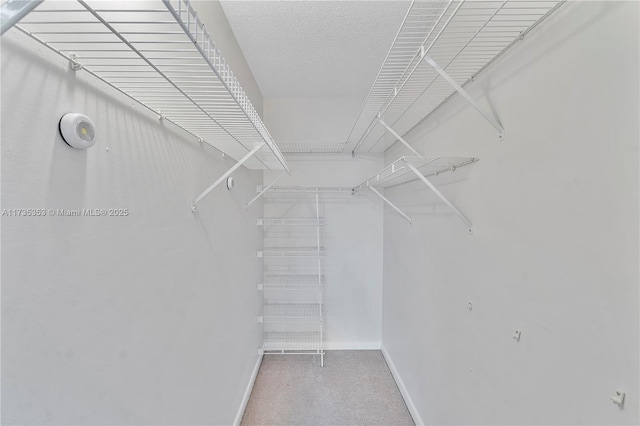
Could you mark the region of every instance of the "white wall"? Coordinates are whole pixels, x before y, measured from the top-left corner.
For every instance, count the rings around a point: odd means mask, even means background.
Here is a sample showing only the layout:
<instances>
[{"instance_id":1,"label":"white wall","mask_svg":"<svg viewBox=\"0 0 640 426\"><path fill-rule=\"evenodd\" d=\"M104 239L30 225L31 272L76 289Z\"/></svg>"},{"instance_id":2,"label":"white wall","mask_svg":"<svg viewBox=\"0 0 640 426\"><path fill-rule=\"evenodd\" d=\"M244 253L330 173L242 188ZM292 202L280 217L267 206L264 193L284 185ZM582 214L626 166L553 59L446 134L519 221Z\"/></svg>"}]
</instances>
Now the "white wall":
<instances>
[{"instance_id":1,"label":"white wall","mask_svg":"<svg viewBox=\"0 0 640 426\"><path fill-rule=\"evenodd\" d=\"M254 252L263 239L255 224L257 214L245 211L244 206L262 180L262 173L239 169L235 174L237 186L231 193L221 186L202 201L196 214L190 211L191 200L233 164L168 124L158 122L157 117L83 73L73 74L64 60L12 30L2 37L2 209L41 208L45 209L128 208L128 217L2 217L2 424L229 424L233 421L254 367L262 336L255 322L260 302L254 287L262 272ZM98 142L90 151L70 149L57 134L58 119L68 111L84 112L95 120Z\"/></svg>"},{"instance_id":2,"label":"white wall","mask_svg":"<svg viewBox=\"0 0 640 426\"><path fill-rule=\"evenodd\" d=\"M495 109L506 129L506 140L499 143L496 131L457 95L406 137L424 155L476 156L481 159L457 194L458 207L474 222L474 235L466 235L465 226L419 184L387 191L387 195L415 216L413 227L387 208L384 217L383 345L394 364L420 417L427 424L639 424L639 334L638 165L639 117L638 2L569 2L467 87L472 95ZM618 387L627 392L625 408L621 410L608 399ZM388 162L400 156L397 145L385 158ZM511 336L517 327L523 331L519 344ZM473 311L467 310L467 302L473 301Z\"/></svg>"},{"instance_id":3,"label":"white wall","mask_svg":"<svg viewBox=\"0 0 640 426\"><path fill-rule=\"evenodd\" d=\"M264 120L268 124L269 130L276 141L300 141L345 142L362 108L363 99L356 98L264 98Z\"/></svg>"},{"instance_id":4,"label":"white wall","mask_svg":"<svg viewBox=\"0 0 640 426\"><path fill-rule=\"evenodd\" d=\"M327 224L323 229L326 273L325 296L325 337L327 349L366 349L379 348L381 340L382 282L382 207L379 201L366 196L346 194L322 194L320 199L321 213ZM324 186L353 186L373 174L382 167L382 158L353 159L349 156L342 159L297 161L290 161L293 174L278 181L277 185ZM271 196L264 202L265 216L279 216L282 211L299 208L300 201L293 197L283 201ZM264 172L265 185L271 183L279 173ZM265 110L266 117L269 112Z\"/></svg>"}]
</instances>

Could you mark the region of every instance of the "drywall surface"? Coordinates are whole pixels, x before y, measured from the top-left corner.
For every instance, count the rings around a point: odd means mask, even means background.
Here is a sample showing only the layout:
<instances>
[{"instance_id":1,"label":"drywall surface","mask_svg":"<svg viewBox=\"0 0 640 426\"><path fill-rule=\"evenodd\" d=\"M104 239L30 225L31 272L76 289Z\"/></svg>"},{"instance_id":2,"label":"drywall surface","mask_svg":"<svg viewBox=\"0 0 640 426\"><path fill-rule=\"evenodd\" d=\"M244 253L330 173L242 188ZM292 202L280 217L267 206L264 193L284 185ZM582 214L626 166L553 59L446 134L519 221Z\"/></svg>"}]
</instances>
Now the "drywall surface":
<instances>
[{"instance_id":1,"label":"drywall surface","mask_svg":"<svg viewBox=\"0 0 640 426\"><path fill-rule=\"evenodd\" d=\"M254 256L263 236L255 226L257 214L245 211L245 205L262 179L262 173L240 169L235 173L236 187L230 192L222 185L201 202L195 215L190 208L192 199L232 165L211 148L200 143L84 73L75 74L63 59L11 29L2 38L2 207L2 257L2 424L231 424L253 370L262 336L255 324L260 302L254 286L262 271ZM57 128L60 117L70 110L85 113L95 121L98 143L88 151L73 150L61 140ZM63 216L59 208L73 215L76 209L107 209L107 216ZM16 216L12 209L45 209L46 216L28 217Z\"/></svg>"},{"instance_id":2,"label":"drywall surface","mask_svg":"<svg viewBox=\"0 0 640 426\"><path fill-rule=\"evenodd\" d=\"M326 219L326 224L323 228L323 244L326 252L325 263L325 340L327 349L371 349L380 347L381 333L382 284L382 206L379 200L371 198L370 194L353 195L348 191L343 193L323 193L319 195L320 215ZM341 186L348 187L356 184L373 174L382 166L382 158L353 159L349 156L324 160L320 160L290 161L292 176L287 176L277 182L277 186ZM299 194L267 195L264 204L264 217L290 217L315 215L315 211L309 207L313 205L315 194ZM272 172L264 172L265 185L271 183L279 174Z\"/></svg>"},{"instance_id":3,"label":"drywall surface","mask_svg":"<svg viewBox=\"0 0 640 426\"><path fill-rule=\"evenodd\" d=\"M387 208L384 217L383 344L423 421L428 424L639 424L638 195L639 86L638 2L569 2L467 87L484 107L493 107L506 129L506 141L500 142L493 127L456 95L406 137L419 151L429 156L475 156L481 158L463 185L455 185L457 206L474 222L474 235L467 235L465 226L420 183L385 191L388 196L413 216L413 226ZM623 410L609 399L619 387L627 393ZM389 162L400 156L397 146L386 155ZM517 328L523 331L519 343L511 336Z\"/></svg>"},{"instance_id":4,"label":"drywall surface","mask_svg":"<svg viewBox=\"0 0 640 426\"><path fill-rule=\"evenodd\" d=\"M240 1L230 0L221 3L237 39L266 98L279 97L336 98L343 97L353 97L362 99L367 96L369 89L411 3L405 0L383 1Z\"/></svg>"},{"instance_id":5,"label":"drywall surface","mask_svg":"<svg viewBox=\"0 0 640 426\"><path fill-rule=\"evenodd\" d=\"M334 148L334 152L340 152L345 143L362 107L364 100L360 98L264 98L264 118L274 139L280 143L285 142L293 142L304 143L321 142L326 147ZM303 151L304 147L301 143L297 150ZM283 150L288 146L283 144Z\"/></svg>"}]
</instances>

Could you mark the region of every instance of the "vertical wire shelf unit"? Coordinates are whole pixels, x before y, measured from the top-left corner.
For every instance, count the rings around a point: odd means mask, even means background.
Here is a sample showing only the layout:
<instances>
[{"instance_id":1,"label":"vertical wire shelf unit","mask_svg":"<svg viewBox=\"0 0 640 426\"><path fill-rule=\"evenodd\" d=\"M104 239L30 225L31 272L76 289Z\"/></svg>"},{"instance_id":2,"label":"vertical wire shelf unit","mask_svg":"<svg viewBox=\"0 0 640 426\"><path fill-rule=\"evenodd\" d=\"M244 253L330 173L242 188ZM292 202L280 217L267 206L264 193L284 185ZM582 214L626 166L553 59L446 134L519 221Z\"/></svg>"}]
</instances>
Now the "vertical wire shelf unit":
<instances>
[{"instance_id":1,"label":"vertical wire shelf unit","mask_svg":"<svg viewBox=\"0 0 640 426\"><path fill-rule=\"evenodd\" d=\"M256 286L263 296L263 311L257 322L263 324L264 334L262 354L311 354L320 356L320 365L324 367L324 316L323 312L324 294L324 251L322 233L326 220L320 216L320 192L317 188L312 194L312 203L305 202L305 207L314 210L314 217L284 216L257 219L257 226L263 227L264 247L257 252L257 257L263 261L264 271L264 280ZM278 192L269 190L272 194Z\"/></svg>"},{"instance_id":2,"label":"vertical wire shelf unit","mask_svg":"<svg viewBox=\"0 0 640 426\"><path fill-rule=\"evenodd\" d=\"M287 163L237 79L188 0L113 1L75 0L75 1L43 1L17 24L10 22L15 28L68 60L72 70L90 74L155 113L161 121L171 122L196 138L252 169L283 170L291 173Z\"/></svg>"},{"instance_id":3,"label":"vertical wire shelf unit","mask_svg":"<svg viewBox=\"0 0 640 426\"><path fill-rule=\"evenodd\" d=\"M384 62L381 67L358 117L348 137L347 147L351 147L352 155L362 152L386 151L397 141L403 142L402 137L428 116L457 91L497 130L500 139L504 139L505 131L498 117L475 102L462 87L470 81L559 7L565 0L500 0L496 1L434 0L413 0Z\"/></svg>"}]
</instances>

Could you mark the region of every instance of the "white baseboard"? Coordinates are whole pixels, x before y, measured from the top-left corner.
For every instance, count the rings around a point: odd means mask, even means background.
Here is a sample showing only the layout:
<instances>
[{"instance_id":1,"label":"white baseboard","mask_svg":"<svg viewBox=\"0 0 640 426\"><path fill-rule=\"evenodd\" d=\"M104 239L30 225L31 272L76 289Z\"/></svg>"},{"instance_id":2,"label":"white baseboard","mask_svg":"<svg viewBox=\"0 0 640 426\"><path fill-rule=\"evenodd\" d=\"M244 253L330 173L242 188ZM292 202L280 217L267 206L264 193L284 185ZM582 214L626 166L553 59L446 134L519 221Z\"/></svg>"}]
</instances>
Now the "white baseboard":
<instances>
[{"instance_id":1,"label":"white baseboard","mask_svg":"<svg viewBox=\"0 0 640 426\"><path fill-rule=\"evenodd\" d=\"M418 426L423 426L424 424L419 413L412 400L393 362L385 348L384 345L381 345L381 351L386 362L393 376L415 424Z\"/></svg>"},{"instance_id":2,"label":"white baseboard","mask_svg":"<svg viewBox=\"0 0 640 426\"><path fill-rule=\"evenodd\" d=\"M240 406L233 423L234 426L239 426L241 422L243 416L256 380L258 372L260 368L263 357L263 354L259 354L253 371L251 377L247 386Z\"/></svg>"},{"instance_id":3,"label":"white baseboard","mask_svg":"<svg viewBox=\"0 0 640 426\"><path fill-rule=\"evenodd\" d=\"M381 342L325 342L324 344L325 350L381 350Z\"/></svg>"}]
</instances>

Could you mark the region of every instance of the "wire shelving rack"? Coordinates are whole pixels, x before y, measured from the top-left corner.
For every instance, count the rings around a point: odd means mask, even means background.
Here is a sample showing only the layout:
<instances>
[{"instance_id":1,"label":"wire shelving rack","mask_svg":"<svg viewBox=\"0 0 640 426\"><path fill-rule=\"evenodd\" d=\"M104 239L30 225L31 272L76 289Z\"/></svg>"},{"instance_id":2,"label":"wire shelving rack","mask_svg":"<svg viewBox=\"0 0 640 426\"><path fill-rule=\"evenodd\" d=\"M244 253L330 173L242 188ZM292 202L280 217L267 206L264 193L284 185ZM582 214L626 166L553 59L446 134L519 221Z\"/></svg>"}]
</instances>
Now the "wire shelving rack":
<instances>
[{"instance_id":1,"label":"wire shelving rack","mask_svg":"<svg viewBox=\"0 0 640 426\"><path fill-rule=\"evenodd\" d=\"M290 173L287 163L237 79L188 0L157 0L140 2L78 0L44 2L20 21L15 28L67 59L73 71L89 73L157 114L161 120L169 121L206 143L253 169L283 169Z\"/></svg>"},{"instance_id":2,"label":"wire shelving rack","mask_svg":"<svg viewBox=\"0 0 640 426\"><path fill-rule=\"evenodd\" d=\"M457 90L497 129L501 140L504 136L504 129L498 118L487 112L464 94L462 87L467 82L474 79L478 74L553 12L565 0L533 0L471 1L459 0L437 1L414 0L409 9L384 62L380 69L358 118L349 135L347 145L354 155L358 152L385 151L397 140L429 115Z\"/></svg>"},{"instance_id":3,"label":"wire shelving rack","mask_svg":"<svg viewBox=\"0 0 640 426\"><path fill-rule=\"evenodd\" d=\"M322 232L327 222L320 215L320 189L315 187L312 194L308 194L300 200L302 209L308 216L295 215L288 211L282 216L257 219L257 225L263 227L264 239L264 249L257 252L258 258L262 258L264 266L264 280L256 286L263 296L263 311L257 322L263 323L264 331L263 353L280 354L312 354L320 356L320 364L324 366L324 318L323 313L325 276L324 271L324 262L325 250L322 244ZM311 208L311 195L316 217L309 217L308 212ZM299 187L295 189L307 193L312 191ZM275 190L274 194L282 195L288 192ZM264 192L263 188L259 187L258 192Z\"/></svg>"},{"instance_id":4,"label":"wire shelving rack","mask_svg":"<svg viewBox=\"0 0 640 426\"><path fill-rule=\"evenodd\" d=\"M422 182L446 205L450 208L467 227L469 233L473 233L472 223L441 191L438 187L467 176L471 169L479 160L473 157L442 157L428 158L420 156L408 157L399 158L360 184L353 188L354 193L367 189L371 191L410 223L412 223L411 217L405 213L389 199L382 194L379 190L395 187L413 182ZM460 170L464 171L462 177Z\"/></svg>"}]
</instances>

